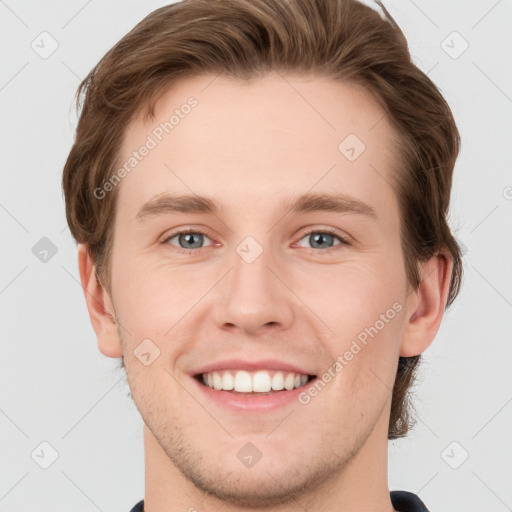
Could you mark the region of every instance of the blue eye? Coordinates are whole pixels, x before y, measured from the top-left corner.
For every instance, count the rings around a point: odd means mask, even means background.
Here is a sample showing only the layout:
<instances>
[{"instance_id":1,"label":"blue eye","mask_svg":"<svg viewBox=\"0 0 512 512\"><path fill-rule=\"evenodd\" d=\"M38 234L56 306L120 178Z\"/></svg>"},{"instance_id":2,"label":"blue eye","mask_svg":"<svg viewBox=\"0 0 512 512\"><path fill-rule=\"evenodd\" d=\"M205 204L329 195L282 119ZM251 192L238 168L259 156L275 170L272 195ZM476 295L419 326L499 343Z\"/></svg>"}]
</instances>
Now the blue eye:
<instances>
[{"instance_id":1,"label":"blue eye","mask_svg":"<svg viewBox=\"0 0 512 512\"><path fill-rule=\"evenodd\" d=\"M207 235L199 231L195 231L191 230L185 230L175 233L161 243L174 246L178 251L192 253L191 249L200 249L205 247L203 244L205 238L211 241ZM301 241L307 238L309 243L313 249L320 249L324 251L340 245L350 245L349 241L335 232L334 230L329 229L317 230L312 230L302 236ZM176 238L178 245L170 242ZM338 243L334 243L337 238Z\"/></svg>"},{"instance_id":2,"label":"blue eye","mask_svg":"<svg viewBox=\"0 0 512 512\"><path fill-rule=\"evenodd\" d=\"M208 238L206 235L200 232L192 231L183 231L173 235L164 241L165 244L176 238L178 239L179 247L180 248L185 250L189 249L193 249L202 248L201 245L205 237Z\"/></svg>"},{"instance_id":3,"label":"blue eye","mask_svg":"<svg viewBox=\"0 0 512 512\"><path fill-rule=\"evenodd\" d=\"M324 230L314 230L307 233L300 239L303 240L308 237L308 242L313 246L311 247L316 249L320 248L324 248L329 249L335 246L340 245L349 245L348 240L341 236L337 235L335 231L328 229ZM334 239L338 239L339 243L333 245ZM325 247L325 244L329 246Z\"/></svg>"}]
</instances>

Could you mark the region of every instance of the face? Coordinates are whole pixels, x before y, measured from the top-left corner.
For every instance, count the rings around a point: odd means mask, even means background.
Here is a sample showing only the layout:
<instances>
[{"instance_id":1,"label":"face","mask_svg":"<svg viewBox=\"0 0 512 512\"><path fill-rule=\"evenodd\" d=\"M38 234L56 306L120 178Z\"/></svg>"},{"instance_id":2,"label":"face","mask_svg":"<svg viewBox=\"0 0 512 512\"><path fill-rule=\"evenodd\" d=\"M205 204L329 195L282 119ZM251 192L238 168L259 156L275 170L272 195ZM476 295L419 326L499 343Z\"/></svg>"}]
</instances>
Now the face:
<instances>
[{"instance_id":1,"label":"face","mask_svg":"<svg viewBox=\"0 0 512 512\"><path fill-rule=\"evenodd\" d=\"M112 258L112 303L131 393L146 425L149 449L162 466L175 470L194 486L233 503L271 504L321 485L348 468L348 463L377 443L385 450L391 395L403 334L409 297L400 242L398 204L392 185L395 160L389 148L395 135L379 107L363 89L315 77L270 75L246 83L207 75L181 81L159 99L153 120L135 119L128 127L120 154L119 167L135 158L119 184Z\"/></svg>"}]
</instances>

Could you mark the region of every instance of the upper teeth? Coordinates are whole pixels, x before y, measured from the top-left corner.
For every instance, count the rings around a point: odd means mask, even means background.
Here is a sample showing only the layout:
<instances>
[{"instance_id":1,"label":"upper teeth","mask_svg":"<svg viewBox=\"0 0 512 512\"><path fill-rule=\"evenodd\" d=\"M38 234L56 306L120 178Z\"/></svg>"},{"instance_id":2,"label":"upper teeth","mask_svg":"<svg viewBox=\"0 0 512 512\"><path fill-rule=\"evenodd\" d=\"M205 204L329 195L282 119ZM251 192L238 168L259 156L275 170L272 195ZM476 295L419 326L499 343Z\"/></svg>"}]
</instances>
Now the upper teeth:
<instances>
[{"instance_id":1,"label":"upper teeth","mask_svg":"<svg viewBox=\"0 0 512 512\"><path fill-rule=\"evenodd\" d=\"M271 390L291 390L307 383L308 376L304 374L289 372L260 370L253 373L242 370L226 370L222 371L216 371L202 374L203 383L208 386L218 390L233 390L239 392L268 392Z\"/></svg>"}]
</instances>

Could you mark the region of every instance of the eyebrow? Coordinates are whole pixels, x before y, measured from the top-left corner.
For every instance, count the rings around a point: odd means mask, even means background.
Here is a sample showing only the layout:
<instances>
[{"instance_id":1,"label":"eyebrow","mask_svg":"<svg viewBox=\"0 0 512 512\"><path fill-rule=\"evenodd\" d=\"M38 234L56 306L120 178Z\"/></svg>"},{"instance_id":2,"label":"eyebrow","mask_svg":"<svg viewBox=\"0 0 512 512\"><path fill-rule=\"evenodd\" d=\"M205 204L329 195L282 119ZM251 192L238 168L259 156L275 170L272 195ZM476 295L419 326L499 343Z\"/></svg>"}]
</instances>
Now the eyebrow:
<instances>
[{"instance_id":1,"label":"eyebrow","mask_svg":"<svg viewBox=\"0 0 512 512\"><path fill-rule=\"evenodd\" d=\"M378 215L373 207L355 198L342 194L316 193L306 193L297 197L285 198L281 204L281 210L296 213L307 213L317 211L360 214L369 216L376 220ZM211 213L215 215L219 214L221 209L220 205L215 199L206 196L192 195L173 195L165 193L154 197L142 206L135 218L140 221L163 214L194 213Z\"/></svg>"}]
</instances>

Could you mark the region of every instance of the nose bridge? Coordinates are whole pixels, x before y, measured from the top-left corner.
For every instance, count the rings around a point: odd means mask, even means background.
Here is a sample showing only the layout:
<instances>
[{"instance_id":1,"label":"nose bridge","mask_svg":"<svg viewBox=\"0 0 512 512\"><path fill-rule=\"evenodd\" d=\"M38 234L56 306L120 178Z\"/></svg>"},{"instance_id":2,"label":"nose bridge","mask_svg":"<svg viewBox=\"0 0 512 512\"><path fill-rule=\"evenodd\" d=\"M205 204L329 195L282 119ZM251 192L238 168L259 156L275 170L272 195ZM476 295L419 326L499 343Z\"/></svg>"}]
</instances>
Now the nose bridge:
<instances>
[{"instance_id":1,"label":"nose bridge","mask_svg":"<svg viewBox=\"0 0 512 512\"><path fill-rule=\"evenodd\" d=\"M278 324L283 328L288 328L293 318L293 311L292 296L276 276L276 257L272 252L269 237L265 238L264 244L259 242L254 236L248 236L236 246L232 259L232 268L225 287L221 301L219 301L218 320L223 325L230 324L238 326L242 330L255 334L259 330L265 326Z\"/></svg>"},{"instance_id":2,"label":"nose bridge","mask_svg":"<svg viewBox=\"0 0 512 512\"><path fill-rule=\"evenodd\" d=\"M249 300L251 296L256 299L260 293L267 296L271 294L273 286L271 282L275 278L268 268L272 266L273 257L268 242L264 246L257 242L255 238L251 236L243 240L235 249L236 254L233 258L233 268L231 280L232 289L232 293L242 294L242 296L249 295L245 300Z\"/></svg>"}]
</instances>

